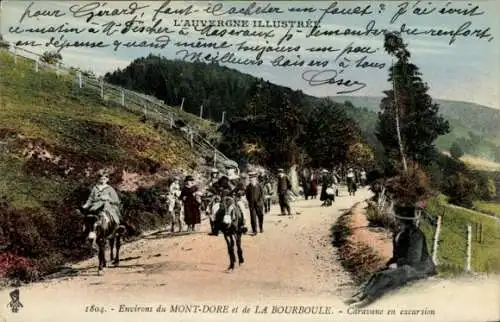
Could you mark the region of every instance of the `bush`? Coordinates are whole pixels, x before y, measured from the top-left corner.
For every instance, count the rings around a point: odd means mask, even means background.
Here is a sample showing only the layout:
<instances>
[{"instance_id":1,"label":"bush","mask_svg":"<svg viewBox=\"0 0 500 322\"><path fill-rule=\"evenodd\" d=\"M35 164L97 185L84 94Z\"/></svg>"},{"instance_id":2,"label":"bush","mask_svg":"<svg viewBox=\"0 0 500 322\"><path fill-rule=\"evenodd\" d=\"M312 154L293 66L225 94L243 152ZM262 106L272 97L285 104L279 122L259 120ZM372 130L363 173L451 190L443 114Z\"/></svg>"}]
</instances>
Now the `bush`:
<instances>
[{"instance_id":1,"label":"bush","mask_svg":"<svg viewBox=\"0 0 500 322\"><path fill-rule=\"evenodd\" d=\"M82 232L83 219L75 210L87 200L90 191L88 183L76 184L60 204L56 202L47 202L46 207L17 209L10 206L9 200L0 197L0 242L4 247L0 259L0 276L17 279L29 282L34 280L45 274L52 273L58 270L61 265L68 261L74 261L88 258L93 255L91 247L86 241L85 237ZM169 223L170 218L165 217L165 204L160 196L163 186L156 186L151 188L141 188L134 192L126 192L120 193L123 206L122 213L129 235L137 235L145 231L157 228Z\"/></svg>"},{"instance_id":2,"label":"bush","mask_svg":"<svg viewBox=\"0 0 500 322\"><path fill-rule=\"evenodd\" d=\"M166 211L166 205L161 196L163 187L159 186L155 186L150 188L140 188L134 192L123 192L121 195L122 206L123 206L122 212L123 218L127 225L128 232L132 235L137 235L147 230L153 229L169 223L170 218L165 217Z\"/></svg>"},{"instance_id":3,"label":"bush","mask_svg":"<svg viewBox=\"0 0 500 322\"><path fill-rule=\"evenodd\" d=\"M40 273L36 266L31 260L25 257L20 256L16 255L11 252L4 252L0 254L0 277L8 278L25 282L30 282L35 280L39 278Z\"/></svg>"},{"instance_id":4,"label":"bush","mask_svg":"<svg viewBox=\"0 0 500 322\"><path fill-rule=\"evenodd\" d=\"M387 180L385 184L388 195L395 199L399 202L405 204L413 204L430 196L432 193L429 177L425 171L417 165L412 165L411 162L408 166L408 173L399 174Z\"/></svg>"},{"instance_id":5,"label":"bush","mask_svg":"<svg viewBox=\"0 0 500 322\"><path fill-rule=\"evenodd\" d=\"M449 196L449 201L450 203L469 208L473 206L473 202L477 193L478 186L476 182L470 178L463 172L460 172L454 175L453 175L447 179L444 186L444 190L445 194Z\"/></svg>"},{"instance_id":6,"label":"bush","mask_svg":"<svg viewBox=\"0 0 500 322\"><path fill-rule=\"evenodd\" d=\"M389 214L381 212L377 209L377 207L372 204L369 204L368 209L367 207L366 217L369 222L371 226L385 228L395 232L397 225L397 224L394 218L394 217Z\"/></svg>"}]
</instances>

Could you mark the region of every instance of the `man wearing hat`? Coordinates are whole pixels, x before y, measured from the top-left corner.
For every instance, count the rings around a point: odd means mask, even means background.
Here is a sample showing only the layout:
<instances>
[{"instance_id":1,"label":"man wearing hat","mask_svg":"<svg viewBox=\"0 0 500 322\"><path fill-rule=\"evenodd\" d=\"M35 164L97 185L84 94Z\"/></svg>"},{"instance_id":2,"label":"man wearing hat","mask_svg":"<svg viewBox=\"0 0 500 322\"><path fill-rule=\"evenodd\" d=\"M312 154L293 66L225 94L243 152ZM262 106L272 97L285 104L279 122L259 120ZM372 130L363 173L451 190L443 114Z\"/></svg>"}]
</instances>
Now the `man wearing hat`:
<instances>
[{"instance_id":1,"label":"man wearing hat","mask_svg":"<svg viewBox=\"0 0 500 322\"><path fill-rule=\"evenodd\" d=\"M249 184L246 188L245 192L248 203L250 214L251 224L253 235L257 235L256 220L258 218L259 228L260 232L263 233L263 221L264 213L263 215L264 201L264 193L263 188L257 179L257 173L253 172L250 172L249 175L250 180Z\"/></svg>"},{"instance_id":2,"label":"man wearing hat","mask_svg":"<svg viewBox=\"0 0 500 322\"><path fill-rule=\"evenodd\" d=\"M278 181L277 188L279 203L281 210L281 215L285 215L285 211L287 212L290 217L292 215L291 210L291 208L289 204L288 193L291 189L292 188L291 183L289 179L285 174L283 169L279 168L281 169L278 169Z\"/></svg>"},{"instance_id":3,"label":"man wearing hat","mask_svg":"<svg viewBox=\"0 0 500 322\"><path fill-rule=\"evenodd\" d=\"M346 302L349 304L353 304L358 307L366 306L387 292L403 286L408 282L428 277L436 274L436 267L428 251L425 236L422 231L418 228L416 222L418 219L417 213L418 207L414 204L398 201L394 209L394 215L399 225L399 230L394 234L393 243L393 255L383 268L374 274L365 282L361 286L361 290Z\"/></svg>"}]
</instances>

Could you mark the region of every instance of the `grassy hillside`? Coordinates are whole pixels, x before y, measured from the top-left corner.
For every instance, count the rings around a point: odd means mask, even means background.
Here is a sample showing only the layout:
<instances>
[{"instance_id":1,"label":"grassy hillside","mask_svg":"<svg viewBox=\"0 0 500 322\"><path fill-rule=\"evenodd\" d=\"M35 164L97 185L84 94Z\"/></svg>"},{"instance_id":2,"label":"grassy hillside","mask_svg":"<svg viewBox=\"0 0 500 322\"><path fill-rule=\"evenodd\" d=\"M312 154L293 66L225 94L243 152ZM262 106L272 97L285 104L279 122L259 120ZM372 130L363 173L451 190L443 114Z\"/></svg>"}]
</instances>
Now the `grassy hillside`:
<instances>
[{"instance_id":1,"label":"grassy hillside","mask_svg":"<svg viewBox=\"0 0 500 322\"><path fill-rule=\"evenodd\" d=\"M474 209L483 213L489 214L497 217L500 218L500 202L491 202L477 201L475 202L474 203Z\"/></svg>"},{"instance_id":2,"label":"grassy hillside","mask_svg":"<svg viewBox=\"0 0 500 322\"><path fill-rule=\"evenodd\" d=\"M445 197L441 197L431 199L427 207L428 211L434 215L441 215L443 219L438 252L438 262L442 266L441 270L445 272L456 271L463 271L465 261L466 249L467 224L472 224L472 256L471 265L473 270L477 272L500 272L500 254L498 251L500 248L500 224L495 218L482 213L463 208L458 207L448 204ZM423 221L421 227L426 235L429 249L432 249L432 243L434 232L434 227L430 226L427 222ZM480 242L475 229L478 224L481 224L483 228L482 242Z\"/></svg>"},{"instance_id":3,"label":"grassy hillside","mask_svg":"<svg viewBox=\"0 0 500 322\"><path fill-rule=\"evenodd\" d=\"M470 155L465 155L460 158L469 168L477 170L486 171L500 171L500 163L491 161L486 159Z\"/></svg>"},{"instance_id":4,"label":"grassy hillside","mask_svg":"<svg viewBox=\"0 0 500 322\"><path fill-rule=\"evenodd\" d=\"M122 107L103 103L96 92L86 88L78 89L72 76L57 76L54 72L41 70L35 72L32 63L19 57L16 65L12 56L2 49L0 55L0 211L0 241L9 252L32 259L42 266L41 271L45 271L76 253L67 248L74 247L81 223L74 215L74 210L87 197L88 187L95 182L97 171L103 168L112 169L111 183L116 186L122 182L123 170L143 176L152 177L157 174L195 167L199 157L178 133L165 129L163 124L142 121L140 116L128 112ZM157 214L151 213L148 220L143 220L151 205L141 204L141 196L133 193L121 192L126 215L131 217L139 230L155 223Z\"/></svg>"},{"instance_id":5,"label":"grassy hillside","mask_svg":"<svg viewBox=\"0 0 500 322\"><path fill-rule=\"evenodd\" d=\"M497 125L500 124L500 110L495 109L473 103L445 100L434 100L439 104L441 113L446 119L450 121L452 132L439 138L436 142L437 146L442 149L449 149L452 143L458 138L468 138L470 131L482 137L483 141L477 149L479 155L490 159L494 158L495 154L492 150L492 145L500 146L500 127ZM334 96L330 98L337 102L342 102L349 101L356 107L365 108L372 113L372 122L375 124L377 120L376 113L379 111L380 97L356 96ZM369 125L370 127L374 127L374 125Z\"/></svg>"}]
</instances>

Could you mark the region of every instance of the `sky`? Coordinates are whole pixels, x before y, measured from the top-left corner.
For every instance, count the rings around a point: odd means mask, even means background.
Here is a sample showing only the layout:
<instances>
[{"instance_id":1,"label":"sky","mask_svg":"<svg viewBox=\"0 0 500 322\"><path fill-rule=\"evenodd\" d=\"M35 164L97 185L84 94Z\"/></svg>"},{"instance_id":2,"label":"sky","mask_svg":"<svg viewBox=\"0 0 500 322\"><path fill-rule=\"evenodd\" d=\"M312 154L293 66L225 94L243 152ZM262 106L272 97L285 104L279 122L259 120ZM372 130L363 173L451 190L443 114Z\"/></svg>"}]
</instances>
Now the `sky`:
<instances>
[{"instance_id":1,"label":"sky","mask_svg":"<svg viewBox=\"0 0 500 322\"><path fill-rule=\"evenodd\" d=\"M151 53L174 59L181 58L174 43L178 41L196 41L203 36L191 28L186 35L179 35L174 20L248 20L250 28L240 28L274 33L275 37L267 40L261 38L240 36L208 37L208 41L226 41L233 47L219 52L232 52L240 58L255 58L256 53L237 51L234 44L245 41L253 46L277 45L277 41L287 33L287 28L254 28L250 26L254 20L316 22L325 13L320 23L320 30L351 29L364 29L368 22L374 20L376 28L400 29L402 24L421 30L438 29L455 30L465 23L470 22L470 31L489 28L490 37L485 38L457 36L454 44L449 44L450 36L403 35L412 56L411 61L417 65L430 88L429 94L436 99L446 99L472 102L500 109L500 45L500 21L495 13L500 9L500 1L486 1L409 1L337 1L259 1L256 6L279 7L284 13L225 14L216 16L203 10L209 7L220 7L219 13L227 12L231 7L247 8L253 1L224 2L208 1L173 1L164 8L181 9L191 5L193 13L189 15L159 13L155 19L163 19L160 25L176 32L168 34L171 43L163 49L121 47L115 52L111 46L104 48L64 48L61 52L64 64L94 71L98 76L125 67L133 60ZM293 36L280 45L293 47L301 45L300 52L286 53L286 58L293 60L299 55L306 63L311 60L328 60L329 65L325 68L302 66L275 67L270 64L272 59L281 53L263 53L263 65L258 66L228 65L228 67L316 96L334 96L341 91L352 87L335 84L325 84L313 86L303 79L303 72L329 70L320 77L332 76L332 70L338 71L338 79L362 82L367 85L360 90L346 95L381 96L383 91L391 88L391 84L387 81L389 68L393 58L383 51L383 36L350 36L338 35L306 37L311 28L294 28L288 33ZM12 33L15 26L21 29L64 25L87 29L79 34L65 32L64 37L70 41L88 41L110 43L114 41L129 42L153 41L158 35L136 32L123 35L118 32L111 36L88 32L89 28L102 29L104 24L112 22L123 24L135 14L147 25L153 25L154 10L164 5L163 1L138 1L137 6L146 8L136 10L133 15L99 16L98 10L125 9L134 6L134 2L36 1L2 1L1 22L0 30L5 40L10 42L34 40L43 46L23 48L40 54L55 48L44 45L53 36L59 38L63 33ZM350 65L342 69L338 64L342 59L335 60L338 54L349 46L374 52L373 54L353 53L342 56L350 58ZM475 7L477 15L451 14L439 14L439 8L471 9ZM356 68L352 62L364 56L371 62L376 63L383 68ZM315 46L330 46L338 51L317 54L303 50ZM344 14L347 9L364 8L370 5L366 15ZM316 9L310 13L295 13L288 11L289 7L310 7ZM390 22L395 12L406 9L394 22ZM418 15L425 8L435 10L428 14ZM60 17L53 16L56 9ZM91 17L90 23L84 20ZM206 49L206 53L214 52Z\"/></svg>"}]
</instances>

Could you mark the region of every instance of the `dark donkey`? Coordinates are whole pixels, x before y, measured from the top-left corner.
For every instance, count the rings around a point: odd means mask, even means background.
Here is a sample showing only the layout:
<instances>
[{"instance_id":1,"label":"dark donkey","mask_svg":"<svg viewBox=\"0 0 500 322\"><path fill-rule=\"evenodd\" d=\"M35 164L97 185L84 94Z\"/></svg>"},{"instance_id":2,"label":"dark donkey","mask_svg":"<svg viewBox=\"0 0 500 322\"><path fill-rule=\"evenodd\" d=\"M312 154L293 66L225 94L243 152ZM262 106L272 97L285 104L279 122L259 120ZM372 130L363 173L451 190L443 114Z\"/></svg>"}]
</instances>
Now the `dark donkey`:
<instances>
[{"instance_id":1,"label":"dark donkey","mask_svg":"<svg viewBox=\"0 0 500 322\"><path fill-rule=\"evenodd\" d=\"M226 242L229 256L230 263L228 268L228 272L234 270L236 259L234 249L235 243L237 248L238 261L240 265L244 263L243 252L241 245L241 238L242 234L246 233L246 229L243 225L243 215L237 204L235 198L227 196L222 199L220 207L216 215L216 224L219 230L223 232L224 238Z\"/></svg>"},{"instance_id":2,"label":"dark donkey","mask_svg":"<svg viewBox=\"0 0 500 322\"><path fill-rule=\"evenodd\" d=\"M110 246L110 259L115 266L119 266L119 254L121 243L121 238L126 231L125 226L117 224L107 212L102 207L93 212L85 209L77 210L84 215L84 234L87 235L87 239L98 245L98 258L99 262L98 267L98 274L101 275L106 265L105 251L106 245L106 240L109 240ZM116 245L116 253L113 252Z\"/></svg>"}]
</instances>

